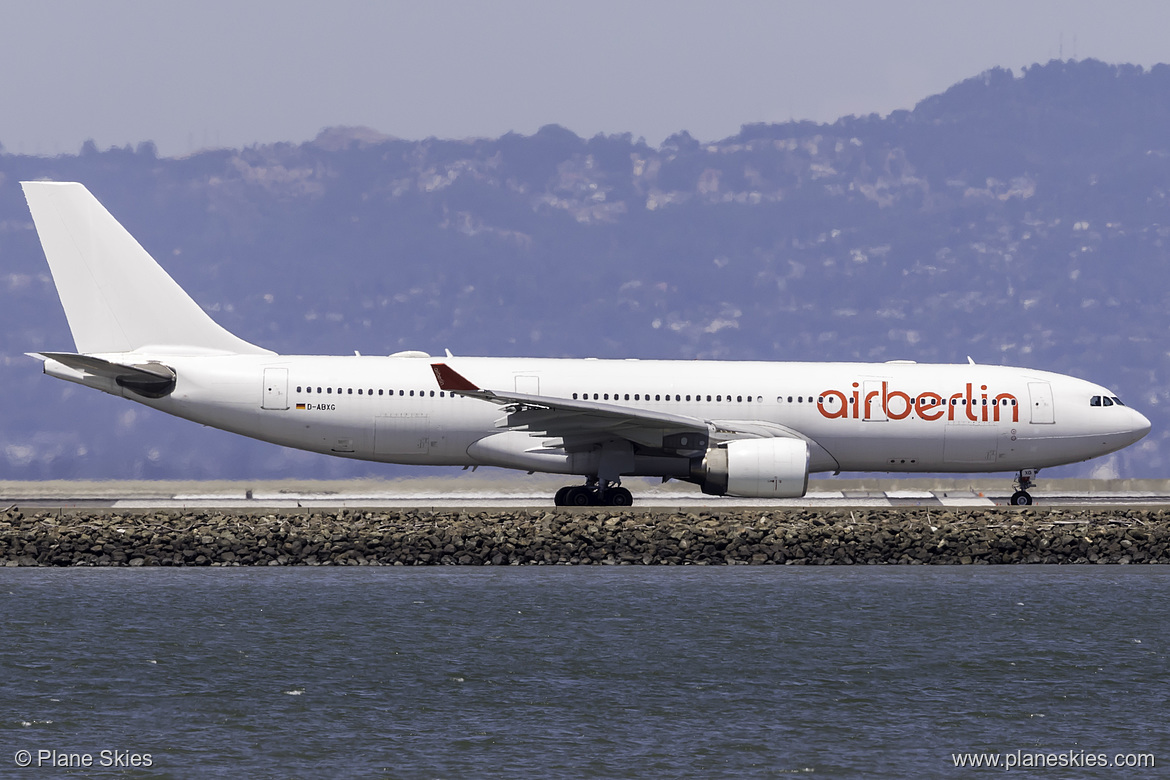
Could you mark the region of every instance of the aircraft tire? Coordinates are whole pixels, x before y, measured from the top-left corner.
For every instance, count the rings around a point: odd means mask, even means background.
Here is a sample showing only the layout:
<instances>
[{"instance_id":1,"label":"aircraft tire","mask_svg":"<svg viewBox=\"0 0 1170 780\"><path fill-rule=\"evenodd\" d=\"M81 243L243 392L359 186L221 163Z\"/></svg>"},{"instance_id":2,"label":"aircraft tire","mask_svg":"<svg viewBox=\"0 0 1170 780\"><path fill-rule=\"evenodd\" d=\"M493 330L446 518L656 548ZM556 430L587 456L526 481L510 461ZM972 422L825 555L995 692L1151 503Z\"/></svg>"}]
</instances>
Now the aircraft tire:
<instances>
[{"instance_id":1,"label":"aircraft tire","mask_svg":"<svg viewBox=\"0 0 1170 780\"><path fill-rule=\"evenodd\" d=\"M574 486L569 489L565 497L565 504L571 506L589 506L594 504L595 498L595 492L589 488L584 486Z\"/></svg>"},{"instance_id":2,"label":"aircraft tire","mask_svg":"<svg viewBox=\"0 0 1170 780\"><path fill-rule=\"evenodd\" d=\"M555 506L563 506L567 505L567 494L574 486L564 486L557 491L554 497L554 502Z\"/></svg>"},{"instance_id":3,"label":"aircraft tire","mask_svg":"<svg viewBox=\"0 0 1170 780\"><path fill-rule=\"evenodd\" d=\"M1030 494L1025 491L1021 490L1014 493L1011 497L1010 504L1016 506L1029 506L1033 504L1033 500Z\"/></svg>"},{"instance_id":4,"label":"aircraft tire","mask_svg":"<svg viewBox=\"0 0 1170 780\"><path fill-rule=\"evenodd\" d=\"M622 507L631 506L633 502L633 498L631 492L627 489L620 487L608 489L606 496L606 503L611 506L617 506Z\"/></svg>"}]
</instances>

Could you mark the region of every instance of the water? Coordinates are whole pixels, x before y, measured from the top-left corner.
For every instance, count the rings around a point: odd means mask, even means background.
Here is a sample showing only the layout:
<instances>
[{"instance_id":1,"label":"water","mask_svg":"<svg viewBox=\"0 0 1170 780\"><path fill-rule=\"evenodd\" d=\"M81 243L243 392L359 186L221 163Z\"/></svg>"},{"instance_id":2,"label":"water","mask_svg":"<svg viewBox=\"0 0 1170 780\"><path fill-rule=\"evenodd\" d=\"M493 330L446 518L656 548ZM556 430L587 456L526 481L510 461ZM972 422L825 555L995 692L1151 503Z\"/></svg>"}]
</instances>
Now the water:
<instances>
[{"instance_id":1,"label":"water","mask_svg":"<svg viewBox=\"0 0 1170 780\"><path fill-rule=\"evenodd\" d=\"M107 775L182 777L770 777L809 773L822 777L894 777L980 774L953 766L955 752L1146 753L1170 767L1170 669L1169 570L1150 567L1020 567L688 568L401 568L178 570L0 570L0 776L46 776L46 770L16 768L16 750L90 754L95 766L73 772L91 777L107 749L151 756L149 769L102 769ZM1158 776L1156 769L1038 769L1060 777Z\"/></svg>"}]
</instances>

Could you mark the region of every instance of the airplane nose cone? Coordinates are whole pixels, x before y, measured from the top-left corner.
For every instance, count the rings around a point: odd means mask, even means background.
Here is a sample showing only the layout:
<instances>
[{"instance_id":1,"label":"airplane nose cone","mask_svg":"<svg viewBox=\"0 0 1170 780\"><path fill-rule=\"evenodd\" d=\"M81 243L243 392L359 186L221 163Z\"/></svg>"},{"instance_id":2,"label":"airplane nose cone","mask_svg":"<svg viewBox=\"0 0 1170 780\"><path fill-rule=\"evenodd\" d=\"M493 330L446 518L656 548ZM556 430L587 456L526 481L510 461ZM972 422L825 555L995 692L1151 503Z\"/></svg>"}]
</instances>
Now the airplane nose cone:
<instances>
[{"instance_id":1,"label":"airplane nose cone","mask_svg":"<svg viewBox=\"0 0 1170 780\"><path fill-rule=\"evenodd\" d=\"M1151 423L1143 414L1135 410L1129 409L1133 418L1129 429L1132 436L1132 442L1135 442L1147 435L1151 428Z\"/></svg>"}]
</instances>

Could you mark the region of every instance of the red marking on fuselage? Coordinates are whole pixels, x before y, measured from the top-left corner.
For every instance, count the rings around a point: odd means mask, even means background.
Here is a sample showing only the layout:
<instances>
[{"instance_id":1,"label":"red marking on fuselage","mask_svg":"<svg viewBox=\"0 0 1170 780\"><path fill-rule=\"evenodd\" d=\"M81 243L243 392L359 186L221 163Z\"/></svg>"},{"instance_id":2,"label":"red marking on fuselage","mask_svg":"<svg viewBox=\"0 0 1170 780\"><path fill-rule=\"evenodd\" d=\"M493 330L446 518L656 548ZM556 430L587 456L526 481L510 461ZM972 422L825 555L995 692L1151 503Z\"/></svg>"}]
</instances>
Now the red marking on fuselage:
<instances>
[{"instance_id":1,"label":"red marking on fuselage","mask_svg":"<svg viewBox=\"0 0 1170 780\"><path fill-rule=\"evenodd\" d=\"M879 419L902 420L914 413L918 418L928 421L946 420L955 421L957 416L970 422L1000 422L1001 410L1006 406L1011 407L1011 422L1019 422L1019 406L1016 396L1010 393L998 393L989 402L988 385L981 385L977 396L972 383L967 382L962 390L946 395L931 391L919 392L913 397L901 390L891 390L888 381L882 381L880 390L870 390L861 398L859 382L854 382L850 393L833 389L824 390L819 395L817 407L821 415L828 419L853 419L872 420ZM957 410L961 405L964 409L960 415ZM829 399L835 399L837 403L828 403Z\"/></svg>"}]
</instances>

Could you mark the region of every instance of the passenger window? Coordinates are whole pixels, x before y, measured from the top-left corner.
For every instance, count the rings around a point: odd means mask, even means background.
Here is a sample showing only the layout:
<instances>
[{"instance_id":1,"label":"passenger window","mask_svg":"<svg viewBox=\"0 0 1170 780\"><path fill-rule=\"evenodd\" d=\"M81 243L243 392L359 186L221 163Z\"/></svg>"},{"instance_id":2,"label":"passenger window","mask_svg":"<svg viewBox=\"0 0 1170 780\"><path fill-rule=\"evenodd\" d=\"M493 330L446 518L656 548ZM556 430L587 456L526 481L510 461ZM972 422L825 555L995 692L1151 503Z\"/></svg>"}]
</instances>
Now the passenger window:
<instances>
[{"instance_id":1,"label":"passenger window","mask_svg":"<svg viewBox=\"0 0 1170 780\"><path fill-rule=\"evenodd\" d=\"M332 394L333 390L330 386L329 388L326 388L327 395L328 394Z\"/></svg>"}]
</instances>

